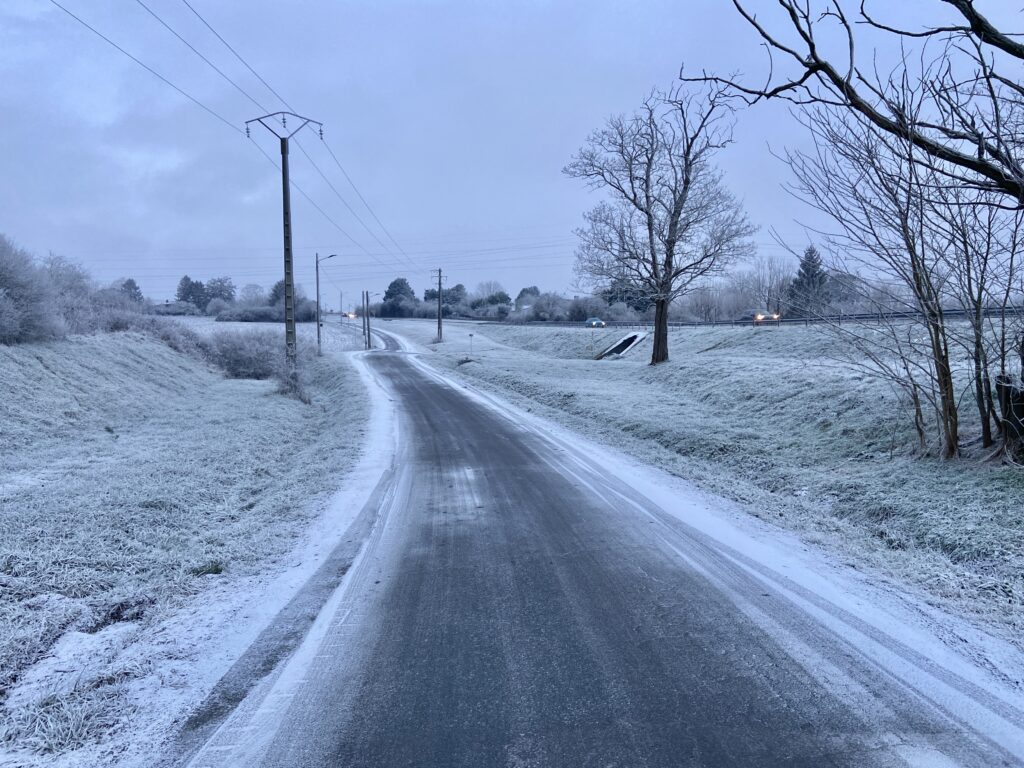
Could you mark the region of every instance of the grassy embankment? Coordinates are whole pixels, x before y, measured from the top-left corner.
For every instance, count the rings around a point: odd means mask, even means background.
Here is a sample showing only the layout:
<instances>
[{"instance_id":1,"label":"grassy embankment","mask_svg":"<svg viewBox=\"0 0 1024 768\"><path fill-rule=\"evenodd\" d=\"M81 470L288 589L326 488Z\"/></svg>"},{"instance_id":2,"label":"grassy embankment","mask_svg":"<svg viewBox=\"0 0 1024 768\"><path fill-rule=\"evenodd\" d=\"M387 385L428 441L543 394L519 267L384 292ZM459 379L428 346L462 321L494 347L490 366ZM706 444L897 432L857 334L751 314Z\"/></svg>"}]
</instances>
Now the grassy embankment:
<instances>
[{"instance_id":1,"label":"grassy embankment","mask_svg":"<svg viewBox=\"0 0 1024 768\"><path fill-rule=\"evenodd\" d=\"M95 634L114 625L126 627L124 642L131 643L170 612L185 609L208 589L275 569L353 461L358 441L350 438L364 424L368 408L367 395L349 363L341 355L307 360L304 387L311 403L281 394L277 381L229 378L200 355L178 352L149 334L130 332L71 337L61 341L0 347L0 744L22 749L61 751L99 737L124 715L123 687L148 670L101 665L77 676L71 689L10 708L4 705L20 677L61 638L71 633ZM221 337L212 355L242 355L248 343Z\"/></svg>"}]
</instances>

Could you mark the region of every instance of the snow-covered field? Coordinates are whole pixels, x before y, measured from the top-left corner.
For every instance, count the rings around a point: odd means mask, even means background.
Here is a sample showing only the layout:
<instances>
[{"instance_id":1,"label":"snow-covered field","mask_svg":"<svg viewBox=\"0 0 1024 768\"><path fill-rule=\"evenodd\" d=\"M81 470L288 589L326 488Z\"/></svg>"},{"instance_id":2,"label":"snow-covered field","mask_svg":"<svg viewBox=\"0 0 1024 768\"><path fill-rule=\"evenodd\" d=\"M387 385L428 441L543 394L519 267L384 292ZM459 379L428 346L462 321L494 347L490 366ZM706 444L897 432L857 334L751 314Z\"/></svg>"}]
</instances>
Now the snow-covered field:
<instances>
[{"instance_id":1,"label":"snow-covered field","mask_svg":"<svg viewBox=\"0 0 1024 768\"><path fill-rule=\"evenodd\" d=\"M331 329L324 358L307 364L306 385L311 405L279 394L273 381L230 380L206 364L174 350L145 334L125 333L75 337L60 342L0 348L0 766L106 766L161 742L173 721L199 701L342 532L375 479L362 477L351 495L333 495L359 462L361 438L368 428L369 400L357 371L341 352L359 340ZM308 347L315 329L303 326L299 341Z\"/></svg>"},{"instance_id":2,"label":"snow-covered field","mask_svg":"<svg viewBox=\"0 0 1024 768\"><path fill-rule=\"evenodd\" d=\"M380 330L395 332L427 352L426 361L509 397L512 401L738 502L755 515L799 531L804 538L839 552L852 568L867 568L875 577L919 589L933 602L951 605L990 622L1018 644L1024 620L1024 471L967 460L949 463L912 457L902 448L914 442L899 398L883 383L835 362L834 341L824 330L797 327L681 329L670 334L670 363L651 368L649 339L622 360L593 361L591 356L622 336L624 331L447 322L444 344L431 344L437 328L429 321L378 322Z\"/></svg>"}]
</instances>

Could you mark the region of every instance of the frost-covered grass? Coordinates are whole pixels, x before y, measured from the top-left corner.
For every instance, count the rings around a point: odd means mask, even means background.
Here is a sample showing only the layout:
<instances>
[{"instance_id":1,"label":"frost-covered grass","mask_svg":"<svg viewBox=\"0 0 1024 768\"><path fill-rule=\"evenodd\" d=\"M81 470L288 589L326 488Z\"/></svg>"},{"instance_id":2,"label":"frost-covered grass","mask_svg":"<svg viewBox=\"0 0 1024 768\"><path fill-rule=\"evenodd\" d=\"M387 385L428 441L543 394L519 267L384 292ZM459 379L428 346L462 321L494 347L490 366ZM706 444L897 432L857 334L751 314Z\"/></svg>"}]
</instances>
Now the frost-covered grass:
<instances>
[{"instance_id":1,"label":"frost-covered grass","mask_svg":"<svg viewBox=\"0 0 1024 768\"><path fill-rule=\"evenodd\" d=\"M915 440L903 400L884 382L836 362L836 341L826 331L802 327L681 329L670 334L670 363L649 367L650 340L621 360L593 361L591 355L621 337L624 331L460 323L447 323L444 344L434 345L429 322L394 321L379 327L396 331L432 351L427 360L510 396L513 400L745 505L753 514L802 531L806 537L840 549L851 564L869 564L903 584L922 586L937 600L948 601L1018 632L1024 623L1024 471L970 459L948 462L912 456ZM474 353L467 355L472 331Z\"/></svg>"},{"instance_id":2,"label":"frost-covered grass","mask_svg":"<svg viewBox=\"0 0 1024 768\"><path fill-rule=\"evenodd\" d=\"M272 567L292 546L358 452L351 436L366 421L367 396L351 366L340 357L308 358L304 383L311 405L280 395L276 382L229 378L199 355L177 351L150 334L116 332L0 349L0 747L61 752L100 737L126 712L117 703L122 686L146 670L130 668L83 668L68 689L24 697L15 685L63 637L93 638L116 626L140 637L163 616L199 600L210 584L250 577ZM220 337L218 343L234 358L248 359L236 340Z\"/></svg>"}]
</instances>

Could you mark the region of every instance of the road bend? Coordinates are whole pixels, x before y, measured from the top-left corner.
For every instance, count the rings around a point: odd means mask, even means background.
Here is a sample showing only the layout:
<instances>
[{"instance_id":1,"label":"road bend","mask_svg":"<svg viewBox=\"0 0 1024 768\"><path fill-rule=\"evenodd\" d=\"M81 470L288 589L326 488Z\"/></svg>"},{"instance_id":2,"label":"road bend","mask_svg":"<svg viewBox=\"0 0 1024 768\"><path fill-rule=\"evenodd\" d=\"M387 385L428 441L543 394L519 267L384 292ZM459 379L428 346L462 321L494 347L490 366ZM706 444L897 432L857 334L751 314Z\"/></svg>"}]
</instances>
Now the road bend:
<instances>
[{"instance_id":1,"label":"road bend","mask_svg":"<svg viewBox=\"0 0 1024 768\"><path fill-rule=\"evenodd\" d=\"M932 661L690 527L590 461L433 375L390 341L388 350L366 354L364 361L397 404L402 444L393 489L381 503L378 525L297 655L253 693L192 761L193 766L333 767L646 766L1019 766L1024 718L1013 705L934 665Z\"/></svg>"}]
</instances>

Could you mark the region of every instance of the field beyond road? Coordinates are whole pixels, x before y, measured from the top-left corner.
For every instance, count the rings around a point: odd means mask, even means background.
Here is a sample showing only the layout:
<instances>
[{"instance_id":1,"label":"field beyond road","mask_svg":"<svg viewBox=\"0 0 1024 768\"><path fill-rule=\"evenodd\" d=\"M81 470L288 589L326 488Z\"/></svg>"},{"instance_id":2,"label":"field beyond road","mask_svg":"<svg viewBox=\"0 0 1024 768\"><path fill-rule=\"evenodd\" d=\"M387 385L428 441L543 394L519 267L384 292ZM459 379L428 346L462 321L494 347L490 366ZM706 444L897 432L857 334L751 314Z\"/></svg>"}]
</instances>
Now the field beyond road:
<instances>
[{"instance_id":1,"label":"field beyond road","mask_svg":"<svg viewBox=\"0 0 1024 768\"><path fill-rule=\"evenodd\" d=\"M911 455L912 425L903 402L888 385L837 361L835 341L825 329L793 327L683 329L670 332L670 362L649 367L650 339L622 359L595 361L593 355L625 334L623 329L581 329L446 321L444 344L433 344L436 326L429 321L397 320L377 323L380 330L393 331L428 352L426 360L525 407L739 503L747 512L800 532L804 539L840 552L850 567L867 568L874 577L922 590L930 600L984 619L1018 645L1024 622L1024 471L969 459L947 462Z\"/></svg>"}]
</instances>

